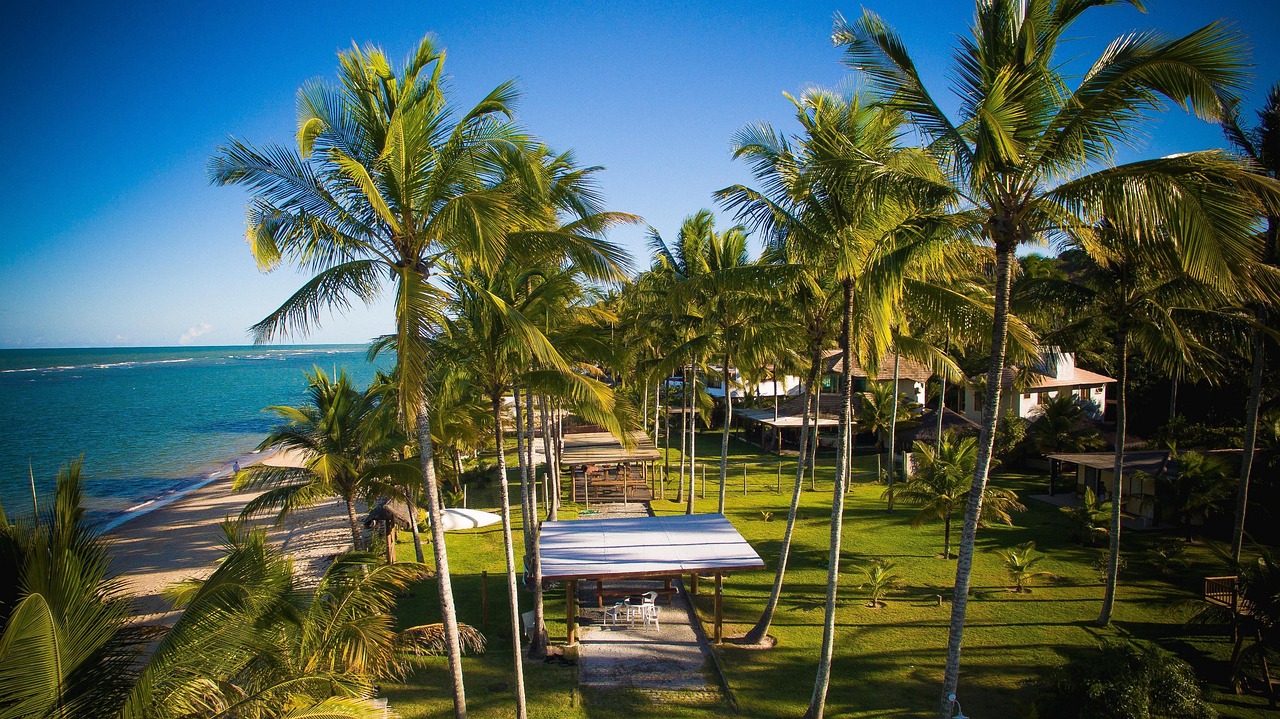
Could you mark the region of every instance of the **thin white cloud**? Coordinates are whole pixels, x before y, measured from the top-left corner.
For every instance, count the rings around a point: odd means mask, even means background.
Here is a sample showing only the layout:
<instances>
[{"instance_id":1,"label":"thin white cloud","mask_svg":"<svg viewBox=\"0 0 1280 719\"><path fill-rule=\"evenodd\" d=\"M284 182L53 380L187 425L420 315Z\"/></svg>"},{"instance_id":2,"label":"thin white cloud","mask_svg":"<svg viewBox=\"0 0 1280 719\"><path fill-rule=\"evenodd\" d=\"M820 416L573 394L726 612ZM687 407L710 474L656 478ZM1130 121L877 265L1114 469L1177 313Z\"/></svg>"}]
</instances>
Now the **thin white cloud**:
<instances>
[{"instance_id":1,"label":"thin white cloud","mask_svg":"<svg viewBox=\"0 0 1280 719\"><path fill-rule=\"evenodd\" d=\"M195 339L212 331L213 327L207 323L200 323L200 324L189 328L178 340L180 345L188 345Z\"/></svg>"}]
</instances>

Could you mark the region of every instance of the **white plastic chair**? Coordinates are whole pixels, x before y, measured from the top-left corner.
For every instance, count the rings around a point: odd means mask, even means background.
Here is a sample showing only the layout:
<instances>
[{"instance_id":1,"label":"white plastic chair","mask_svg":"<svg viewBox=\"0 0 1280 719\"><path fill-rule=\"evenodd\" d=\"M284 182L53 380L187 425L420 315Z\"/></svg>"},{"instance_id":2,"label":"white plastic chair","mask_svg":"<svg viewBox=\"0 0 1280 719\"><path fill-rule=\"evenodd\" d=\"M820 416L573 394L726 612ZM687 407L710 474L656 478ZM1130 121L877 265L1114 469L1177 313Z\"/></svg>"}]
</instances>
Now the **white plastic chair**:
<instances>
[{"instance_id":1,"label":"white plastic chair","mask_svg":"<svg viewBox=\"0 0 1280 719\"><path fill-rule=\"evenodd\" d=\"M658 607L651 602L647 602L641 605L645 628L648 628L651 623L655 630L660 630Z\"/></svg>"},{"instance_id":2,"label":"white plastic chair","mask_svg":"<svg viewBox=\"0 0 1280 719\"><path fill-rule=\"evenodd\" d=\"M604 615L604 624L609 625L612 621L612 624L617 625L621 616L626 615L629 621L630 609L629 602L617 602L611 607L605 610Z\"/></svg>"}]
</instances>

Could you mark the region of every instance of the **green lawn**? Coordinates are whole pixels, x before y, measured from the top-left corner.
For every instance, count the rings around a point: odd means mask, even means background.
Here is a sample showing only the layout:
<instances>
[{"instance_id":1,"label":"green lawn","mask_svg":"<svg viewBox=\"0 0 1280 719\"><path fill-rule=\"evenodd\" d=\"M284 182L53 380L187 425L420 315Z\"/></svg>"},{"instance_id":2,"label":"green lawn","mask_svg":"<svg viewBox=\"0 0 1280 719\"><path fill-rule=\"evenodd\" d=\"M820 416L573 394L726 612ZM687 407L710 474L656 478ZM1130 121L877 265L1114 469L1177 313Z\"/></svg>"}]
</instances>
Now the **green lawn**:
<instances>
[{"instance_id":1,"label":"green lawn","mask_svg":"<svg viewBox=\"0 0 1280 719\"><path fill-rule=\"evenodd\" d=\"M965 639L960 694L966 714L994 719L1019 717L1019 703L1032 699L1026 681L1062 661L1062 651L1120 637L1151 639L1188 659L1211 685L1223 716L1262 717L1266 701L1225 693L1225 659L1231 647L1223 632L1187 628L1182 622L1193 612L1201 577L1222 571L1209 550L1197 544L1186 553L1191 565L1169 578L1146 562L1145 549L1153 534L1126 533L1129 568L1124 573L1113 627L1094 628L1103 588L1092 563L1102 550L1078 546L1069 539L1066 519L1057 508L1029 499L1012 527L997 526L980 532ZM887 514L874 478L875 458L858 457L854 485L847 502L835 662L828 704L830 716L919 716L932 714L937 704L950 610L947 588L954 579L954 562L941 559L941 524L911 529L909 507ZM743 715L791 717L801 714L810 694L821 630L833 468L829 458L818 467L816 491L804 491L783 601L772 628L778 646L766 652L726 645L718 651ZM483 629L489 640L488 652L463 662L472 717L509 716L511 709L511 646L500 527L450 534L450 555L460 620ZM769 592L786 516L794 460L785 460L781 494L775 491L778 459L746 444L733 444L726 514L770 565L768 570L732 576L725 581L726 636L744 633L754 622ZM643 696L583 696L576 687L574 669L533 663L526 668L531 717L633 717L646 714ZM447 673L443 659L428 659L402 684L384 686L384 693L404 717L448 714ZM1048 558L1041 565L1055 577L1039 579L1031 594L1014 595L995 551L1032 539ZM866 609L860 568L874 558L892 558L904 583L887 597L887 609ZM405 623L439 621L435 583L427 583L400 604ZM706 498L697 500L698 511L715 511L719 435L701 436L697 453L708 460ZM1043 491L1044 477L1001 473L993 481L1026 495ZM563 639L563 591L547 592L548 628L554 641ZM662 717L717 716L723 709L663 705ZM472 492L470 507L497 506L495 488ZM488 571L488 622L481 614L481 571ZM678 513L684 509L670 500L653 502L658 513ZM704 594L696 601L705 621L710 619L710 597ZM742 464L748 465L748 495L742 495ZM527 609L532 595L521 594L522 608ZM413 556L407 541L399 556ZM512 496L518 528L518 496Z\"/></svg>"}]
</instances>

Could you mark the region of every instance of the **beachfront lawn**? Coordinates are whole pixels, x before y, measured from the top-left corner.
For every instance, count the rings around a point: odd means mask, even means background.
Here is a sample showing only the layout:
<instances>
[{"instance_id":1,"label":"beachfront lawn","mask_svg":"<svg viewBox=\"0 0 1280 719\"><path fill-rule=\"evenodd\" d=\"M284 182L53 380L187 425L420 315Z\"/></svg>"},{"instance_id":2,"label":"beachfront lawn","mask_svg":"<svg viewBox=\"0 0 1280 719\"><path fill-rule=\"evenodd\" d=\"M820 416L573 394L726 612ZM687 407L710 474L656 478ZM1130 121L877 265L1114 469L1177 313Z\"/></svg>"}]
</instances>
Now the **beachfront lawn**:
<instances>
[{"instance_id":1,"label":"beachfront lawn","mask_svg":"<svg viewBox=\"0 0 1280 719\"><path fill-rule=\"evenodd\" d=\"M1168 577L1149 564L1145 551L1157 534L1126 533L1128 560L1112 628L1094 627L1103 587L1093 564L1103 549L1081 547L1070 540L1067 519L1056 507L1025 497L1044 491L1044 477L1001 473L993 481L1021 492L1028 510L1014 517L1015 527L998 526L980 532L966 632L960 699L969 716L1014 718L1034 694L1026 684L1044 669L1062 663L1064 651L1094 646L1101 640L1128 637L1154 640L1191 662L1212 687L1217 707L1225 716L1262 717L1267 702L1258 697L1237 697L1225 691L1225 661L1231 648L1226 634L1213 628L1189 628L1182 623L1195 610L1202 577L1222 571L1211 552L1200 544L1186 551L1189 566ZM934 711L941 674L955 562L941 559L941 524L911 529L909 506L888 515L874 478L875 458L857 457L854 486L847 500L837 641L828 706L830 716L920 716ZM771 631L778 645L767 652L725 645L718 651L743 716L798 716L808 701L821 636L833 467L829 458L818 467L817 492L805 487L785 591ZM511 650L500 527L450 534L450 553L460 620L483 628L490 644L485 655L464 660L469 704L473 717L508 716L511 705ZM770 589L788 505L793 460L785 460L781 494L775 492L778 459L746 444L733 444L727 492L727 516L769 563L769 570L736 575L725 580L725 636L741 635L754 623ZM534 717L636 717L644 698L584 696L577 690L574 669L538 663L526 665L530 713ZM403 717L438 716L450 710L444 661L432 658L402 684L384 686L384 693ZM1031 594L1014 594L995 550L1032 540L1047 557L1040 567L1055 576L1035 580ZM867 609L861 569L873 558L892 559L904 582L885 596L886 608ZM402 602L400 612L406 623L437 621L436 587L428 582ZM714 511L719 437L710 433L700 438L698 452L708 460L706 498L697 500L698 511ZM563 590L546 593L548 628L554 642L563 640ZM663 707L662 716L715 716L721 712L703 707ZM488 623L482 622L480 571L488 571ZM705 621L710 621L711 599L705 592L696 601ZM653 506L660 514L684 511L673 502L659 500ZM495 493L473 493L470 506L497 501ZM748 495L742 496L742 464L747 466ZM522 609L529 609L530 594L522 592ZM400 556L413 556L407 541Z\"/></svg>"}]
</instances>

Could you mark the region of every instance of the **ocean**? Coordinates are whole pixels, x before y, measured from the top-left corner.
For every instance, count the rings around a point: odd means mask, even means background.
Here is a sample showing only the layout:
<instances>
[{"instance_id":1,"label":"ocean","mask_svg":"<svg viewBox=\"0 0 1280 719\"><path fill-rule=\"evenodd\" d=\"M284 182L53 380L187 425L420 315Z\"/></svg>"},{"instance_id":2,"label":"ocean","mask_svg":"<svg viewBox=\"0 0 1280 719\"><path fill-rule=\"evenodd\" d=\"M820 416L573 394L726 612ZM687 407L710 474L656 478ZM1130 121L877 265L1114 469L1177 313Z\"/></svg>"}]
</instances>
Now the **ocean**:
<instances>
[{"instance_id":1,"label":"ocean","mask_svg":"<svg viewBox=\"0 0 1280 719\"><path fill-rule=\"evenodd\" d=\"M53 491L58 468L83 454L86 503L92 517L109 527L162 504L229 471L233 462L245 461L278 420L266 407L302 403L306 388L304 372L318 366L328 373L345 369L357 387L367 386L378 369L390 369L391 357L379 358L376 366L366 361L364 346L310 346L0 350L0 501L9 517L32 512L31 474L42 512Z\"/></svg>"}]
</instances>

